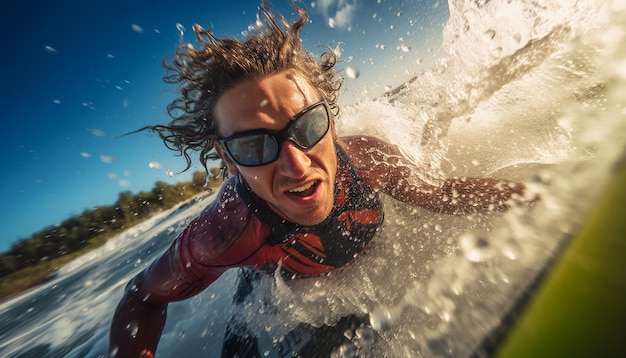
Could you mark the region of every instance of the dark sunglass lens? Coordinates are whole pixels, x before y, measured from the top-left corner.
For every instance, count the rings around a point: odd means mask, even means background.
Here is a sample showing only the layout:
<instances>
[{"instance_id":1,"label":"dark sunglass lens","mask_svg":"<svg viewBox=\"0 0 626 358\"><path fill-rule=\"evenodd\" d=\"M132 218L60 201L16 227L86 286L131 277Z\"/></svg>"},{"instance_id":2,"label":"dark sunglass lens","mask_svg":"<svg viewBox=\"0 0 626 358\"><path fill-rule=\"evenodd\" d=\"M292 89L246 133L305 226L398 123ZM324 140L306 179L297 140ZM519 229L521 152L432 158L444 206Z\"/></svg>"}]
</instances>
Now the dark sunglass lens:
<instances>
[{"instance_id":1,"label":"dark sunglass lens","mask_svg":"<svg viewBox=\"0 0 626 358\"><path fill-rule=\"evenodd\" d=\"M231 139L226 144L227 148L233 159L241 165L248 166L256 166L265 164L275 160L278 149L277 143L271 136L264 134L259 134L257 135L252 135Z\"/></svg>"},{"instance_id":2,"label":"dark sunglass lens","mask_svg":"<svg viewBox=\"0 0 626 358\"><path fill-rule=\"evenodd\" d=\"M294 141L300 146L304 148L310 148L319 142L324 136L328 130L329 126L329 121L326 109L323 105L319 105L306 113L295 122L291 128L290 133Z\"/></svg>"}]
</instances>

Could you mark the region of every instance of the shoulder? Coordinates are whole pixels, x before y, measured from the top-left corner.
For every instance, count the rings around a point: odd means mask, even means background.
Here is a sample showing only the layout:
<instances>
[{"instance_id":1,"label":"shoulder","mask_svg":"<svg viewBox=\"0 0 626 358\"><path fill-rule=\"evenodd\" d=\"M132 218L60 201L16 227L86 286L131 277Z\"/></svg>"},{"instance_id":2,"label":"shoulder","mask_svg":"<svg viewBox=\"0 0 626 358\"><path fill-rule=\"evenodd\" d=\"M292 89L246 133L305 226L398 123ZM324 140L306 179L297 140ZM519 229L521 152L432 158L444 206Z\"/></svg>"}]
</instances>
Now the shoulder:
<instances>
[{"instance_id":1,"label":"shoulder","mask_svg":"<svg viewBox=\"0 0 626 358\"><path fill-rule=\"evenodd\" d=\"M378 189L388 193L398 187L401 181L406 181L410 174L418 170L413 163L406 158L397 146L375 137L369 136L350 136L348 137L341 137L337 141L346 152L352 164L359 174L372 189Z\"/></svg>"},{"instance_id":2,"label":"shoulder","mask_svg":"<svg viewBox=\"0 0 626 358\"><path fill-rule=\"evenodd\" d=\"M370 172L374 169L387 170L389 166L401 165L406 162L398 147L373 136L358 135L360 136L354 136L342 137L337 140L348 156L352 164L357 170L362 171Z\"/></svg>"},{"instance_id":3,"label":"shoulder","mask_svg":"<svg viewBox=\"0 0 626 358\"><path fill-rule=\"evenodd\" d=\"M366 148L389 145L379 138L367 135L353 135L351 136L347 136L339 137L338 141L346 151L351 151L355 149Z\"/></svg>"},{"instance_id":4,"label":"shoulder","mask_svg":"<svg viewBox=\"0 0 626 358\"><path fill-rule=\"evenodd\" d=\"M236 243L241 242L240 238L246 238L245 230L249 230L250 223L254 221L249 211L236 193L233 179L224 184L214 200L183 231L167 250L144 271L138 277L135 281L141 292L151 292L150 298L151 302L169 302L185 298L197 293L217 279L229 267L225 265L215 265L223 257L238 249Z\"/></svg>"},{"instance_id":5,"label":"shoulder","mask_svg":"<svg viewBox=\"0 0 626 358\"><path fill-rule=\"evenodd\" d=\"M371 160L387 158L400 155L398 147L376 137L364 135L356 135L354 136L340 137L337 141L346 152L352 161L359 162L365 160Z\"/></svg>"},{"instance_id":6,"label":"shoulder","mask_svg":"<svg viewBox=\"0 0 626 358\"><path fill-rule=\"evenodd\" d=\"M218 258L232 246L233 242L241 236L251 219L251 214L247 206L238 195L235 186L235 182L232 177L223 186L213 202L207 206L199 216L191 222L179 238L179 245L184 252L193 257L194 261L208 263Z\"/></svg>"}]
</instances>

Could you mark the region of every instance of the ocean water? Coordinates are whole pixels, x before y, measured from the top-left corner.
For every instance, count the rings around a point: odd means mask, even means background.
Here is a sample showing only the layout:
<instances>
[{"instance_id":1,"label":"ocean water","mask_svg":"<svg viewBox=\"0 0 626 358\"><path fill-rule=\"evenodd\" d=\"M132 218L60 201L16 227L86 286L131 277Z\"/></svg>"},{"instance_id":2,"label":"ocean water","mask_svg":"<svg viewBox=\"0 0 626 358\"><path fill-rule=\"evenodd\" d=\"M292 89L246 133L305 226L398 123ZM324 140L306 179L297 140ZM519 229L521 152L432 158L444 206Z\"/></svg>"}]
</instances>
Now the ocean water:
<instances>
[{"instance_id":1,"label":"ocean water","mask_svg":"<svg viewBox=\"0 0 626 358\"><path fill-rule=\"evenodd\" d=\"M381 234L354 263L324 277L286 282L270 276L262 279L245 311L230 305L236 273L230 271L203 293L184 302L170 304L167 322L158 351L160 356L219 356L228 314L237 312L254 333L276 343L301 321L315 326L334 323L347 314L369 313L372 321L371 332L354 337L357 352L346 350L338 356L386 357L460 357L472 355L511 308L578 229L623 155L626 142L626 21L626 0L474 1L449 0L450 17L443 31L445 53L433 66L389 95L359 102L343 109L336 127L341 135L364 133L380 136L399 146L421 168L412 175L435 183L448 176L491 176L524 181L532 194L542 198L534 207L516 206L506 213L463 216L438 215L385 198L386 220ZM0 357L106 357L109 323L126 282L160 253L213 198L207 197L155 217L110 240L106 245L63 267L50 282L0 305ZM269 311L265 297L272 297Z\"/></svg>"}]
</instances>

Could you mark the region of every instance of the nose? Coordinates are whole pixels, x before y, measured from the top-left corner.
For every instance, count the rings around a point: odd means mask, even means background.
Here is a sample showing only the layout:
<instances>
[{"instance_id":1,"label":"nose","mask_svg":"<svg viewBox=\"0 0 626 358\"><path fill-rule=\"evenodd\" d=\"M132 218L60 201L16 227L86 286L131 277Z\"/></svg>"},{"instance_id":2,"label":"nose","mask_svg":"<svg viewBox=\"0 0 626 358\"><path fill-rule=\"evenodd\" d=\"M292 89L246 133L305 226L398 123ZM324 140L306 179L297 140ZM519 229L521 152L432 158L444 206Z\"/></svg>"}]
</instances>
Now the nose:
<instances>
[{"instance_id":1,"label":"nose","mask_svg":"<svg viewBox=\"0 0 626 358\"><path fill-rule=\"evenodd\" d=\"M311 160L306 153L302 150L294 143L288 140L287 139L282 146L278 160L278 170L282 175L294 178L300 178L306 174L307 170L311 165Z\"/></svg>"}]
</instances>

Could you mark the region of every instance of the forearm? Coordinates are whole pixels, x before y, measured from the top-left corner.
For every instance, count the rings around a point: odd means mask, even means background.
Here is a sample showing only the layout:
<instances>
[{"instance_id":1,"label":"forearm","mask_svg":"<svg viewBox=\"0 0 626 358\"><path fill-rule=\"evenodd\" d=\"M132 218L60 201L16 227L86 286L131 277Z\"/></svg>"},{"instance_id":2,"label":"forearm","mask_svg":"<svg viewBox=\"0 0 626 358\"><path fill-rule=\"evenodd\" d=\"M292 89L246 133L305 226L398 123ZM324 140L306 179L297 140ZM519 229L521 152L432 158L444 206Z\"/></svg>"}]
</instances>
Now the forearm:
<instances>
[{"instance_id":1,"label":"forearm","mask_svg":"<svg viewBox=\"0 0 626 358\"><path fill-rule=\"evenodd\" d=\"M110 357L134 357L153 358L166 320L167 304L156 304L147 302L145 297L142 298L133 288L131 283L127 289L125 294L118 306L114 315L110 330L109 351Z\"/></svg>"},{"instance_id":2,"label":"forearm","mask_svg":"<svg viewBox=\"0 0 626 358\"><path fill-rule=\"evenodd\" d=\"M493 211L502 211L508 209L513 199L524 200L525 184L490 178L455 178L445 179L440 185L438 178L421 179L425 171L417 167L400 152L396 146L391 145L373 137L356 136L343 138L340 142L344 148L351 156L352 163L371 188L382 191L398 200L427 208L432 211L451 214L458 214ZM526 202L532 205L538 198L533 198Z\"/></svg>"},{"instance_id":3,"label":"forearm","mask_svg":"<svg viewBox=\"0 0 626 358\"><path fill-rule=\"evenodd\" d=\"M511 203L511 199L522 198L526 187L521 183L504 180L489 178L452 178L444 181L443 185L434 191L425 202L425 206L434 211L453 214L458 214L478 212L503 211L508 209Z\"/></svg>"}]
</instances>

